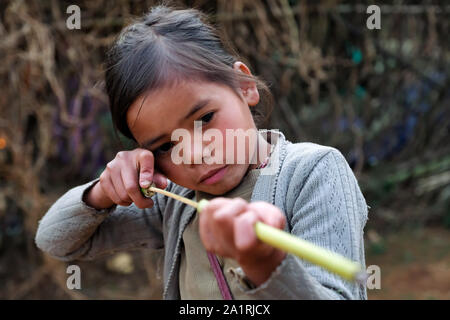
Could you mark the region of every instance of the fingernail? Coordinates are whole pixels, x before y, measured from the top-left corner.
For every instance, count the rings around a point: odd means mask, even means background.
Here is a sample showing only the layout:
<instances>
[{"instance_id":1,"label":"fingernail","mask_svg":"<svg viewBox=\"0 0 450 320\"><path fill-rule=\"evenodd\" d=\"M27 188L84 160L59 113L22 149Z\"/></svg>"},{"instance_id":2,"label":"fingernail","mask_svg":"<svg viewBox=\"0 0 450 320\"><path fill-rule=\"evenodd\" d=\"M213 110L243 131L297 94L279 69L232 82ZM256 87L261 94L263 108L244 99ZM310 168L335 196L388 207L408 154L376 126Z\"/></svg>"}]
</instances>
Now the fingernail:
<instances>
[{"instance_id":1,"label":"fingernail","mask_svg":"<svg viewBox=\"0 0 450 320\"><path fill-rule=\"evenodd\" d=\"M145 188L149 187L150 185L150 181L146 180L145 180L141 182L141 186Z\"/></svg>"}]
</instances>

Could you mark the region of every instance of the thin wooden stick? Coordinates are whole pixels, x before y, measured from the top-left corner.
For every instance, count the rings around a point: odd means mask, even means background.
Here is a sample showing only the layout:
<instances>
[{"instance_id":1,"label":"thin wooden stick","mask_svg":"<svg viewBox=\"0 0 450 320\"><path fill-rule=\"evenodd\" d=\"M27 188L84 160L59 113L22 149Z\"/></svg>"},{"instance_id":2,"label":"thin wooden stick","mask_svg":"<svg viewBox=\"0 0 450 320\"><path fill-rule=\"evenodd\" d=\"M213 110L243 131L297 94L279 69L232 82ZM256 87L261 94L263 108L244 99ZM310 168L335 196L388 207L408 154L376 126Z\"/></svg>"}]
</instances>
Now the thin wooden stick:
<instances>
[{"instance_id":1,"label":"thin wooden stick","mask_svg":"<svg viewBox=\"0 0 450 320\"><path fill-rule=\"evenodd\" d=\"M198 207L198 203L194 201L181 196L162 189L152 186L148 187L150 188L144 189L146 188L141 188L141 189L143 193L146 197L150 197L155 193L159 193L177 200L189 205L197 209Z\"/></svg>"}]
</instances>

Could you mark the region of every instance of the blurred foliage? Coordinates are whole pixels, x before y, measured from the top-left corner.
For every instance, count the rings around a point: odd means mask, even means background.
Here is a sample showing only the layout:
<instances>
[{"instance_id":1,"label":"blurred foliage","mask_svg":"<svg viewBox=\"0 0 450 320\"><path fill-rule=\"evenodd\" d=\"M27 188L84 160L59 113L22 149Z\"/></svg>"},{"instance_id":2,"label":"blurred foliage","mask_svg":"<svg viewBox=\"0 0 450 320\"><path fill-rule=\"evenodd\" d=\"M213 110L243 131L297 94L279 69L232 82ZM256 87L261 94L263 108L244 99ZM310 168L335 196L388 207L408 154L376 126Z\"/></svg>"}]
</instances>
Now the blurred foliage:
<instances>
[{"instance_id":1,"label":"blurred foliage","mask_svg":"<svg viewBox=\"0 0 450 320\"><path fill-rule=\"evenodd\" d=\"M372 2L271 0L246 1L230 0L199 1L172 1L176 4L193 6L211 14L212 22L221 28L225 40L234 46L253 72L268 82L276 100L269 127L281 129L291 141L308 141L336 147L345 155L357 177L370 208L369 225L379 231L395 229L405 224L443 224L450 228L450 146L448 142L450 126L449 89L449 8L445 1L387 1L382 7L381 30L367 30L366 25L366 8ZM2 90L0 97L0 254L3 258L16 249L22 250L28 259L29 269L39 264L41 277L54 267L55 262L47 262L35 248L33 241L38 221L54 201L68 189L97 177L119 150L135 148L134 144L121 137L122 144L115 139L108 107L108 100L102 87L104 53L123 26L149 9L156 1L113 1L5 0L0 2L0 86ZM66 26L66 7L75 3L81 7L81 30L68 30ZM23 285L11 295L16 298L24 297L32 287ZM6 277L4 263L14 263L15 259L9 258L0 265L0 283ZM64 287L64 276L54 276L54 281ZM373 250L384 250L380 241ZM67 292L72 298L80 298L71 292Z\"/></svg>"}]
</instances>

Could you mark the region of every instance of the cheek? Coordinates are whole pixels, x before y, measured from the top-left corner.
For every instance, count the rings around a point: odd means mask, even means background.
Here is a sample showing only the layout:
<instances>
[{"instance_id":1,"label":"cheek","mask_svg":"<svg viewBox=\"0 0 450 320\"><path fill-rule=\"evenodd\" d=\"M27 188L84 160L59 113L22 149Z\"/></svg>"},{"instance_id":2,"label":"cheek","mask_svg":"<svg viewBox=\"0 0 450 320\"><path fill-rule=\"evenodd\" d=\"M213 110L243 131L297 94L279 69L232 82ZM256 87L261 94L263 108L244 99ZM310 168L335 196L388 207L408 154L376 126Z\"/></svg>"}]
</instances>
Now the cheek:
<instances>
[{"instance_id":1,"label":"cheek","mask_svg":"<svg viewBox=\"0 0 450 320\"><path fill-rule=\"evenodd\" d=\"M221 111L220 119L220 123L218 125L219 129L234 128L243 128L244 124L248 121L246 121L246 116L242 111L240 107L235 105L228 105L230 106Z\"/></svg>"},{"instance_id":2,"label":"cheek","mask_svg":"<svg viewBox=\"0 0 450 320\"><path fill-rule=\"evenodd\" d=\"M218 121L214 124L214 128L219 130L221 132L223 139L223 144L225 147L226 137L226 130L232 130L232 131L240 129L246 130L252 127L245 119L243 115L239 113L239 110L235 109L231 109L222 113L222 114Z\"/></svg>"},{"instance_id":3,"label":"cheek","mask_svg":"<svg viewBox=\"0 0 450 320\"><path fill-rule=\"evenodd\" d=\"M168 156L160 157L160 158L156 160L156 166L157 170L166 176L166 177L170 178L169 175L173 173L174 167L177 167L171 162L170 155Z\"/></svg>"},{"instance_id":4,"label":"cheek","mask_svg":"<svg viewBox=\"0 0 450 320\"><path fill-rule=\"evenodd\" d=\"M165 156L163 159L159 159L156 161L157 169L170 180L176 182L181 180L182 181L186 179L186 172L182 165L176 165L171 161L170 154L169 156Z\"/></svg>"},{"instance_id":5,"label":"cheek","mask_svg":"<svg viewBox=\"0 0 450 320\"><path fill-rule=\"evenodd\" d=\"M229 129L234 130L241 129L245 131L249 129L256 129L251 113L248 107L234 106L228 110L224 110L220 119L216 125L216 128L222 132L224 139L226 136L226 130ZM242 109L246 107L248 109Z\"/></svg>"}]
</instances>

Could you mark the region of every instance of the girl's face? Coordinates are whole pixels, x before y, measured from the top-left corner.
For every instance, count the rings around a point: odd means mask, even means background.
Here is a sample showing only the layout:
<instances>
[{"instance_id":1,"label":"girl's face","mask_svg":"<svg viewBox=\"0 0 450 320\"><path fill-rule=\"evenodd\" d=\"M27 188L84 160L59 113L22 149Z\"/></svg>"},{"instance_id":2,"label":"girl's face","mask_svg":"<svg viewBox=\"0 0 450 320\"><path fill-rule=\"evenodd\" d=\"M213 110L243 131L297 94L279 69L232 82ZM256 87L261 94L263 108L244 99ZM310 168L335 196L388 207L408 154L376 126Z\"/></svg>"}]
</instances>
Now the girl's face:
<instances>
[{"instance_id":1,"label":"girl's face","mask_svg":"<svg viewBox=\"0 0 450 320\"><path fill-rule=\"evenodd\" d=\"M239 147L245 148L246 159L245 164L229 164L225 163L226 151L226 129L256 130L255 125L249 107L257 104L259 100L259 95L255 86L244 87L238 94L227 86L210 82L182 82L171 87L154 90L147 95L136 100L129 109L127 113L127 123L133 135L141 147L153 152L155 159L155 168L175 183L190 189L202 191L216 195L224 194L239 184L249 167L249 158L253 153L253 144L249 143ZM222 164L194 164L193 158L189 165L185 163L175 164L172 160L173 147L177 142L171 141L171 133L177 129L184 129L191 134L191 158L195 157L195 153L211 144L211 141L206 141L194 139L194 121L202 121L202 133L211 128L218 129L224 138L220 143L224 157ZM200 147L193 144L202 144Z\"/></svg>"}]
</instances>

